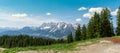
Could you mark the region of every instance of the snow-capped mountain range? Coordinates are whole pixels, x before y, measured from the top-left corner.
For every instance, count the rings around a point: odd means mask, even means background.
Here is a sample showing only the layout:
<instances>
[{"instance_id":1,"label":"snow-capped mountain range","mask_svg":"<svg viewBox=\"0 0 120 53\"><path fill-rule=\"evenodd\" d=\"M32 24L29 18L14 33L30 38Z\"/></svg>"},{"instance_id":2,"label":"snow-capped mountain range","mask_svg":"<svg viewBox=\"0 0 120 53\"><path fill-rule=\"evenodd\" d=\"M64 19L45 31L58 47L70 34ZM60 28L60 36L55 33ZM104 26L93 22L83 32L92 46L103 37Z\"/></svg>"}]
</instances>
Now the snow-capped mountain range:
<instances>
[{"instance_id":1,"label":"snow-capped mountain range","mask_svg":"<svg viewBox=\"0 0 120 53\"><path fill-rule=\"evenodd\" d=\"M32 36L44 37L47 38L45 37L52 38L63 38L67 36L70 32L75 32L76 29L78 24L74 24L62 22L56 22L58 23L52 22L48 23L44 23L38 27L25 27L21 29L15 30L10 30L2 31L1 30L0 35L13 35L26 34Z\"/></svg>"}]
</instances>

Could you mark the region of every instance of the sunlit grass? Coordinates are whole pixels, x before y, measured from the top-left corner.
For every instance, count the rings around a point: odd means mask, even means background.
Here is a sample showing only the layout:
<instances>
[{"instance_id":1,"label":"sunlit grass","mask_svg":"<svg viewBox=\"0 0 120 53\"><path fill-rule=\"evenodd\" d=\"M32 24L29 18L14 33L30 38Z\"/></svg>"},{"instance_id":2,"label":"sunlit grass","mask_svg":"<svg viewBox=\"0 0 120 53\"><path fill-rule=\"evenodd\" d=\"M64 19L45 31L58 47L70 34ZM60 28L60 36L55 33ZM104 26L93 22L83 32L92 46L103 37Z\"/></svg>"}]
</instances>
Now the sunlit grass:
<instances>
[{"instance_id":1,"label":"sunlit grass","mask_svg":"<svg viewBox=\"0 0 120 53\"><path fill-rule=\"evenodd\" d=\"M61 44L56 44L45 46L37 46L23 47L19 47L13 48L9 48L3 51L2 53L15 53L21 51L34 50L40 51L41 50L52 50L63 51L76 50L75 48L78 46L83 45L81 46L85 45L87 45L82 43L88 42L92 42L93 43L98 42L96 41L102 39L100 38L94 38L96 39L91 39L79 41L76 41L72 43L67 44L69 43Z\"/></svg>"}]
</instances>

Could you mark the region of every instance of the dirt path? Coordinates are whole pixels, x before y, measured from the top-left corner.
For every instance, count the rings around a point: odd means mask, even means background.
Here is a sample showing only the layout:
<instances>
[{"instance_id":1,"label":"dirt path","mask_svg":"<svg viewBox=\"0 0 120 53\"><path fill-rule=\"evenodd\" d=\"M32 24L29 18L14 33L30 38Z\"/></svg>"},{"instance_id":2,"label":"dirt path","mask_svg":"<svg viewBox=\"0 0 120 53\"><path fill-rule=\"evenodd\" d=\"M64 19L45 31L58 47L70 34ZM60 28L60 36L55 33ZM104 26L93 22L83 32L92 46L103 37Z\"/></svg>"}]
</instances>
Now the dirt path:
<instances>
[{"instance_id":1,"label":"dirt path","mask_svg":"<svg viewBox=\"0 0 120 53\"><path fill-rule=\"evenodd\" d=\"M100 41L99 42L99 43L94 44L86 46L80 46L76 47L80 50L74 51L69 51L66 53L120 53L120 44L117 44L107 40L102 40ZM63 52L57 52L50 50L52 51L22 51L17 53L65 53Z\"/></svg>"},{"instance_id":2,"label":"dirt path","mask_svg":"<svg viewBox=\"0 0 120 53\"><path fill-rule=\"evenodd\" d=\"M6 50L4 48L0 48L0 53L2 53L3 50Z\"/></svg>"},{"instance_id":3,"label":"dirt path","mask_svg":"<svg viewBox=\"0 0 120 53\"><path fill-rule=\"evenodd\" d=\"M102 40L104 41L101 41L98 43L86 46L80 46L80 50L76 51L71 51L67 53L120 53L120 45L119 44L115 44L109 41L108 41Z\"/></svg>"}]
</instances>

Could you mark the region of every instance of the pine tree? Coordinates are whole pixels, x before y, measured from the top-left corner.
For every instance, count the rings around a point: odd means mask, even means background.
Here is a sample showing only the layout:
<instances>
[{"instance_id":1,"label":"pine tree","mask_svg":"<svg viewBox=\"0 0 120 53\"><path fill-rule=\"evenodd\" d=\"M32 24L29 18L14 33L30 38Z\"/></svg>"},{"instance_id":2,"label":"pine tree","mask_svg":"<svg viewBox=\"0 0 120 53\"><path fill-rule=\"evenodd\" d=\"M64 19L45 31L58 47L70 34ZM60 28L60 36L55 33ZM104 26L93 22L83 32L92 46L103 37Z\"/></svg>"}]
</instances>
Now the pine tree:
<instances>
[{"instance_id":1,"label":"pine tree","mask_svg":"<svg viewBox=\"0 0 120 53\"><path fill-rule=\"evenodd\" d=\"M101 28L99 27L101 27L100 24L100 15L99 14L95 12L93 16L88 24L87 34L89 38L93 38L100 37Z\"/></svg>"},{"instance_id":2,"label":"pine tree","mask_svg":"<svg viewBox=\"0 0 120 53\"><path fill-rule=\"evenodd\" d=\"M81 40L80 36L81 38L81 29L79 24L75 33L75 41L77 41Z\"/></svg>"},{"instance_id":3,"label":"pine tree","mask_svg":"<svg viewBox=\"0 0 120 53\"><path fill-rule=\"evenodd\" d=\"M92 17L88 24L87 31L87 38L90 38L88 39L92 38L93 34L94 34L94 30L92 29L94 29L93 24L94 26L93 21L93 20Z\"/></svg>"},{"instance_id":4,"label":"pine tree","mask_svg":"<svg viewBox=\"0 0 120 53\"><path fill-rule=\"evenodd\" d=\"M111 34L115 32L110 31L112 30L111 25L112 25L110 21L111 17L111 15L109 9L106 8L102 10L101 15L101 36L104 37L109 37L114 36Z\"/></svg>"},{"instance_id":5,"label":"pine tree","mask_svg":"<svg viewBox=\"0 0 120 53\"><path fill-rule=\"evenodd\" d=\"M101 19L100 21L100 15L99 14L95 12L94 16L93 17L94 20L93 21L94 26L93 24L94 29L93 27L94 33L94 35L92 36L96 37L100 37L101 28L99 27L101 27L100 23Z\"/></svg>"},{"instance_id":6,"label":"pine tree","mask_svg":"<svg viewBox=\"0 0 120 53\"><path fill-rule=\"evenodd\" d=\"M117 26L116 31L116 35L120 35L120 6L117 13Z\"/></svg>"},{"instance_id":7,"label":"pine tree","mask_svg":"<svg viewBox=\"0 0 120 53\"><path fill-rule=\"evenodd\" d=\"M86 26L84 24L82 28L82 33L81 33L84 40L86 39Z\"/></svg>"},{"instance_id":8,"label":"pine tree","mask_svg":"<svg viewBox=\"0 0 120 53\"><path fill-rule=\"evenodd\" d=\"M73 39L72 32L68 35L67 39L67 43L69 43L73 42Z\"/></svg>"}]
</instances>

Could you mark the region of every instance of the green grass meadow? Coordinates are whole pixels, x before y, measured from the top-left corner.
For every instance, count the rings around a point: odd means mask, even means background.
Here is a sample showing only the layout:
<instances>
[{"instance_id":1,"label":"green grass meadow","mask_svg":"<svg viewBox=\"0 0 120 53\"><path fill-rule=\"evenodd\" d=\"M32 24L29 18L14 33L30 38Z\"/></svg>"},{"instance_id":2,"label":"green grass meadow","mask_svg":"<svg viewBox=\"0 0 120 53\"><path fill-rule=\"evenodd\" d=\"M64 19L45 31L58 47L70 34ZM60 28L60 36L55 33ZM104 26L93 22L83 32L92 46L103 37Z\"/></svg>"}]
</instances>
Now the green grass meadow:
<instances>
[{"instance_id":1,"label":"green grass meadow","mask_svg":"<svg viewBox=\"0 0 120 53\"><path fill-rule=\"evenodd\" d=\"M90 42L93 43L98 42L96 41L102 39L100 38L94 38L96 39L91 39L79 41L76 41L72 43L67 44L69 43L61 44L56 44L45 46L37 46L33 47L35 46L25 47L21 47L11 48L7 48L1 53L16 53L20 51L34 50L39 51L43 50L47 50L60 51L67 51L71 50L69 51L76 50L77 50L76 47L82 45L83 46L88 45L84 43L86 42Z\"/></svg>"}]
</instances>

